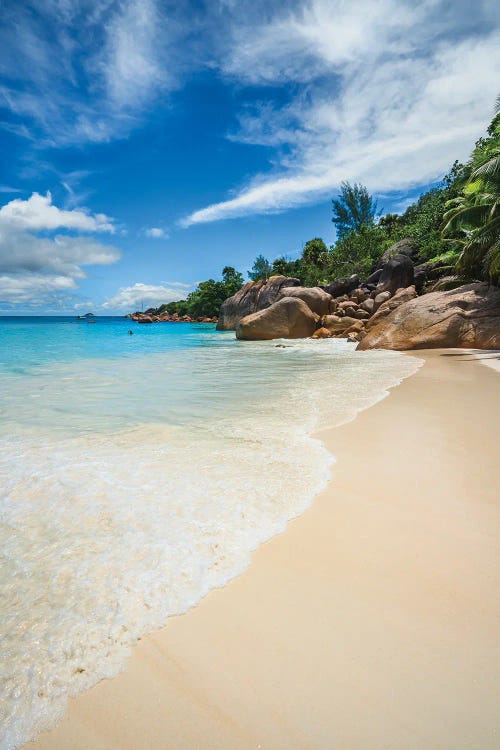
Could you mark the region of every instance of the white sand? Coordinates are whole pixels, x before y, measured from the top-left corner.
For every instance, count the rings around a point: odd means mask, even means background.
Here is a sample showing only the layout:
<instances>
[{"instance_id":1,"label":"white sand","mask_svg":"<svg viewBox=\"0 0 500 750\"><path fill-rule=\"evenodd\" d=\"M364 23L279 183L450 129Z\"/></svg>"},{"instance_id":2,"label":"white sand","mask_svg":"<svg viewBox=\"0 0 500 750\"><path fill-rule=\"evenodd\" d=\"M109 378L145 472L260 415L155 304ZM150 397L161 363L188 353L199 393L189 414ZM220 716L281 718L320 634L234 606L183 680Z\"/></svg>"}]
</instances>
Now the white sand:
<instances>
[{"instance_id":1,"label":"white sand","mask_svg":"<svg viewBox=\"0 0 500 750\"><path fill-rule=\"evenodd\" d=\"M56 729L42 736L29 750L243 750L254 748L273 750L319 749L324 750L487 750L500 747L498 702L500 586L499 531L500 522L498 426L500 377L467 352L425 352L426 366L356 420L323 436L337 459L333 481L308 512L289 525L288 531L259 548L249 569L223 589L210 593L199 606L142 640L134 650L125 672L72 700L66 717Z\"/></svg>"}]
</instances>

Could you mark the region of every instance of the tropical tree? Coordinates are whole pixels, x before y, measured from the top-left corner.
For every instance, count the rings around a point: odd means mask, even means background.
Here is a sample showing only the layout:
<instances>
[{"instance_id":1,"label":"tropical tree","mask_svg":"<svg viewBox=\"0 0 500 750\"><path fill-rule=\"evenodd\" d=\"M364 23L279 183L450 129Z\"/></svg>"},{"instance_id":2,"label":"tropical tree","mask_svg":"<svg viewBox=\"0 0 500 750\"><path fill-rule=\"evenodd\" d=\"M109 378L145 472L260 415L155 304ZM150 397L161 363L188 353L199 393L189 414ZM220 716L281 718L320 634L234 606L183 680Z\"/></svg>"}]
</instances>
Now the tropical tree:
<instances>
[{"instance_id":1,"label":"tropical tree","mask_svg":"<svg viewBox=\"0 0 500 750\"><path fill-rule=\"evenodd\" d=\"M328 275L331 279L350 275L355 273L365 276L369 274L382 255L388 244L386 231L377 225L369 227L362 225L359 230L350 233L338 240L331 249L328 265Z\"/></svg>"},{"instance_id":2,"label":"tropical tree","mask_svg":"<svg viewBox=\"0 0 500 750\"><path fill-rule=\"evenodd\" d=\"M315 238L306 242L302 254L302 259L304 263L314 265L322 269L326 265L328 258L328 248L321 238Z\"/></svg>"},{"instance_id":3,"label":"tropical tree","mask_svg":"<svg viewBox=\"0 0 500 750\"><path fill-rule=\"evenodd\" d=\"M369 227L374 225L378 214L377 209L377 202L368 192L367 188L361 184L355 183L352 185L348 182L342 182L340 193L337 199L332 200L333 210L332 222L336 225L338 237L342 239L350 233L357 231L363 226Z\"/></svg>"},{"instance_id":4,"label":"tropical tree","mask_svg":"<svg viewBox=\"0 0 500 750\"><path fill-rule=\"evenodd\" d=\"M249 278L254 281L262 280L267 280L270 274L272 266L268 259L267 259L260 253L255 260L251 270L248 274Z\"/></svg>"},{"instance_id":5,"label":"tropical tree","mask_svg":"<svg viewBox=\"0 0 500 750\"><path fill-rule=\"evenodd\" d=\"M289 276L293 274L294 266L296 262L285 256L281 256L273 260L271 270L271 274L278 275L282 275Z\"/></svg>"},{"instance_id":6,"label":"tropical tree","mask_svg":"<svg viewBox=\"0 0 500 750\"><path fill-rule=\"evenodd\" d=\"M232 296L243 285L244 281L243 277L241 273L236 271L234 267L227 266L223 268L222 275L222 282L225 288L225 293L227 297Z\"/></svg>"},{"instance_id":7,"label":"tropical tree","mask_svg":"<svg viewBox=\"0 0 500 750\"><path fill-rule=\"evenodd\" d=\"M457 263L457 270L462 274L469 277L486 277L493 283L499 284L500 278L500 113L497 108L497 113L488 130L488 138L481 139L477 143L469 163L470 176L460 196L448 202L442 229L443 237L448 238L449 242L461 250ZM497 106L500 110L500 101Z\"/></svg>"}]
</instances>

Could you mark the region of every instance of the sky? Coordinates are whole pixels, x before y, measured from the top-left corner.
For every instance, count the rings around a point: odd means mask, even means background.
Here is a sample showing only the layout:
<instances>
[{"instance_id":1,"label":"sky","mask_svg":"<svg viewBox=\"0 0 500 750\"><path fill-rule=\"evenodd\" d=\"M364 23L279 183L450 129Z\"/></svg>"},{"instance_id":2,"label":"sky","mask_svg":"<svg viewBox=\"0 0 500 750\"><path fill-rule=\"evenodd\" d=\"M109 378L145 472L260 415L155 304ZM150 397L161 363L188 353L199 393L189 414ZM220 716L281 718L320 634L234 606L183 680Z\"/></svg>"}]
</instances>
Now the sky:
<instances>
[{"instance_id":1,"label":"sky","mask_svg":"<svg viewBox=\"0 0 500 750\"><path fill-rule=\"evenodd\" d=\"M192 0L2 0L0 12L0 314L120 314L185 297L201 279L218 278L225 264L247 273L257 255L297 257L307 239L320 236L330 245L335 239L330 204L343 180L363 182L376 197L382 210L401 212L416 196L441 180L456 159L465 160L489 123L500 88L500 4L495 0L349 0L252 0Z\"/></svg>"}]
</instances>

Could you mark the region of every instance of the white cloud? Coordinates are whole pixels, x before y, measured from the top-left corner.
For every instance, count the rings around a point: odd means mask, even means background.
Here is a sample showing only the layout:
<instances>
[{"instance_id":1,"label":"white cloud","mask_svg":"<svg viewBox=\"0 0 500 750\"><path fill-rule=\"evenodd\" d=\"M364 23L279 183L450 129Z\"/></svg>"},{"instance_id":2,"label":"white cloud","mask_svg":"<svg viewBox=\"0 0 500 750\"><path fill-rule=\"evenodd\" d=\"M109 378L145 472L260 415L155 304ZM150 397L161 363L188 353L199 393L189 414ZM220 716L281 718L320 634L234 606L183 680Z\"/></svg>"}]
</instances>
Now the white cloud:
<instances>
[{"instance_id":1,"label":"white cloud","mask_svg":"<svg viewBox=\"0 0 500 750\"><path fill-rule=\"evenodd\" d=\"M115 230L110 218L103 214L92 214L84 209L76 210L63 210L52 204L51 192L47 192L45 196L35 192L28 200L14 199L0 208L0 226L9 226L24 230L37 231L63 228L89 232L100 231L113 233Z\"/></svg>"},{"instance_id":2,"label":"white cloud","mask_svg":"<svg viewBox=\"0 0 500 750\"><path fill-rule=\"evenodd\" d=\"M115 263L120 257L120 251L114 247L103 244L92 237L66 234L53 234L53 230L60 229L83 232L98 231L113 231L113 226L104 214L94 214L81 210L65 211L52 204L50 194L44 197L34 193L29 200L14 200L0 208L0 302L10 304L30 304L34 306L49 302L57 305L59 295L78 288L77 282L86 277L85 267ZM37 236L36 231L43 231L45 236Z\"/></svg>"},{"instance_id":3,"label":"white cloud","mask_svg":"<svg viewBox=\"0 0 500 750\"><path fill-rule=\"evenodd\" d=\"M51 299L54 293L67 292L77 289L75 281L71 278L63 276L56 276L40 274L29 274L18 276L0 275L0 303L5 304L27 304L31 306L36 306L44 304L49 296Z\"/></svg>"},{"instance_id":4,"label":"white cloud","mask_svg":"<svg viewBox=\"0 0 500 750\"><path fill-rule=\"evenodd\" d=\"M156 307L162 304L183 299L186 297L189 286L177 283L171 283L170 286L156 285L150 285L138 282L131 286L120 288L117 294L105 301L101 307L105 310L127 311L132 312L143 308Z\"/></svg>"},{"instance_id":5,"label":"white cloud","mask_svg":"<svg viewBox=\"0 0 500 750\"><path fill-rule=\"evenodd\" d=\"M14 229L5 229L0 224L0 272L12 273L33 272L53 272L75 278L83 278L85 274L81 266L112 264L120 258L120 253L116 248L100 243L92 238L84 237L74 237L66 235L57 235L53 238L38 237L32 234Z\"/></svg>"},{"instance_id":6,"label":"white cloud","mask_svg":"<svg viewBox=\"0 0 500 750\"><path fill-rule=\"evenodd\" d=\"M108 95L114 106L127 109L131 107L135 109L138 105L168 86L171 82L169 69L162 66L159 51L163 45L161 17L160 10L155 0L130 0L121 6L121 11L111 16L106 26L107 42L101 64Z\"/></svg>"},{"instance_id":7,"label":"white cloud","mask_svg":"<svg viewBox=\"0 0 500 750\"><path fill-rule=\"evenodd\" d=\"M164 229L157 227L153 227L145 229L145 235L151 238L161 239L161 238L165 239L168 238L168 233Z\"/></svg>"},{"instance_id":8,"label":"white cloud","mask_svg":"<svg viewBox=\"0 0 500 750\"><path fill-rule=\"evenodd\" d=\"M291 99L281 108L266 98L254 113L246 111L240 118L241 130L229 137L249 143L274 146L274 167L269 174L257 175L230 198L197 210L180 222L184 226L263 212L273 212L314 201L333 194L343 179L362 181L374 192L399 191L440 179L456 158L465 159L491 117L500 78L500 35L490 17L499 12L487 1L476 4L474 20L463 3L458 2L451 13L441 0L427 0L419 4L383 0L375 5L371 0L348 3L332 0L312 0L279 15L259 27L243 23L234 27L230 52L222 63L225 73L239 81L262 86L264 98L269 86L293 85Z\"/></svg>"},{"instance_id":9,"label":"white cloud","mask_svg":"<svg viewBox=\"0 0 500 750\"><path fill-rule=\"evenodd\" d=\"M5 127L29 139L34 139L33 129L40 131L46 144L58 145L71 143L104 142L125 136L140 123L144 112L156 98L178 86L179 71L185 66L173 46L190 28L175 22L180 10L172 5L168 10L160 0L122 0L116 3L105 0L76 0L56 3L40 0L35 14L29 6L17 3L4 10L4 27L0 29L0 65L5 83L0 88L0 101L14 114L30 124L6 123Z\"/></svg>"}]
</instances>

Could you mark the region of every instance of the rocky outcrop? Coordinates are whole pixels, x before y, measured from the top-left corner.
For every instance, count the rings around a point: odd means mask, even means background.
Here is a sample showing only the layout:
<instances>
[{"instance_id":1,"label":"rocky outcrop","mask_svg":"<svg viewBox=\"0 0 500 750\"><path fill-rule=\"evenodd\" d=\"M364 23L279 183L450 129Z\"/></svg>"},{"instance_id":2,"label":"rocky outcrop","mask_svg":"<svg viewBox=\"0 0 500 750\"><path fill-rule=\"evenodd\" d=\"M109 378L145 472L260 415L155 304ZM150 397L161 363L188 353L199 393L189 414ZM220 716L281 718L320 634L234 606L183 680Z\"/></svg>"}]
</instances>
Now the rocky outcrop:
<instances>
[{"instance_id":1,"label":"rocky outcrop","mask_svg":"<svg viewBox=\"0 0 500 750\"><path fill-rule=\"evenodd\" d=\"M314 332L311 337L313 339L321 339L330 338L334 335L333 334L328 328L322 327L321 327Z\"/></svg>"},{"instance_id":2,"label":"rocky outcrop","mask_svg":"<svg viewBox=\"0 0 500 750\"><path fill-rule=\"evenodd\" d=\"M377 292L389 291L393 295L398 289L407 287L414 284L414 268L412 260L406 255L398 254L385 263L377 285Z\"/></svg>"},{"instance_id":3,"label":"rocky outcrop","mask_svg":"<svg viewBox=\"0 0 500 750\"><path fill-rule=\"evenodd\" d=\"M363 330L365 322L349 316L340 317L336 315L329 315L323 317L321 322L323 327L329 330L334 336L341 337L345 335L350 331L359 331Z\"/></svg>"},{"instance_id":4,"label":"rocky outcrop","mask_svg":"<svg viewBox=\"0 0 500 750\"><path fill-rule=\"evenodd\" d=\"M339 297L345 294L348 294L359 286L360 282L360 279L358 275L352 275L351 277L338 279L322 288L334 298Z\"/></svg>"},{"instance_id":5,"label":"rocky outcrop","mask_svg":"<svg viewBox=\"0 0 500 750\"><path fill-rule=\"evenodd\" d=\"M373 310L374 312L391 297L391 292L387 291L383 291L375 295L374 300L374 306Z\"/></svg>"},{"instance_id":6,"label":"rocky outcrop","mask_svg":"<svg viewBox=\"0 0 500 750\"><path fill-rule=\"evenodd\" d=\"M391 298L390 295L381 302L376 311L366 322L365 331L367 332L377 325L399 306L417 297L417 294L414 286L410 286L409 288L398 290L395 295ZM388 294L383 292L380 296Z\"/></svg>"},{"instance_id":7,"label":"rocky outcrop","mask_svg":"<svg viewBox=\"0 0 500 750\"><path fill-rule=\"evenodd\" d=\"M248 282L231 297L225 300L221 307L217 330L234 330L241 319L251 314L268 307L278 300L282 287L301 287L301 282L297 278L282 276L272 276L266 281Z\"/></svg>"},{"instance_id":8,"label":"rocky outcrop","mask_svg":"<svg viewBox=\"0 0 500 750\"><path fill-rule=\"evenodd\" d=\"M481 283L474 283L449 291L431 293L411 299L401 304L377 321L368 321L366 334L357 348L361 350L378 348L400 350L431 348L467 348L496 349L500 348L500 289Z\"/></svg>"},{"instance_id":9,"label":"rocky outcrop","mask_svg":"<svg viewBox=\"0 0 500 750\"><path fill-rule=\"evenodd\" d=\"M266 308L246 316L239 321L236 330L236 338L247 340L267 340L281 338L303 338L310 337L314 332L320 317L312 312L308 306L303 300L293 297L284 297Z\"/></svg>"},{"instance_id":10,"label":"rocky outcrop","mask_svg":"<svg viewBox=\"0 0 500 750\"><path fill-rule=\"evenodd\" d=\"M382 256L377 265L377 269L382 269L387 263L391 259L398 255L403 255L409 258L414 262L418 259L418 247L415 241L411 238L405 238L390 246L390 247Z\"/></svg>"},{"instance_id":11,"label":"rocky outcrop","mask_svg":"<svg viewBox=\"0 0 500 750\"><path fill-rule=\"evenodd\" d=\"M332 300L331 295L319 287L307 287L300 286L296 287L282 287L279 293L279 298L288 297L295 297L303 300L313 312L321 316L328 314L330 311L330 304Z\"/></svg>"}]
</instances>

